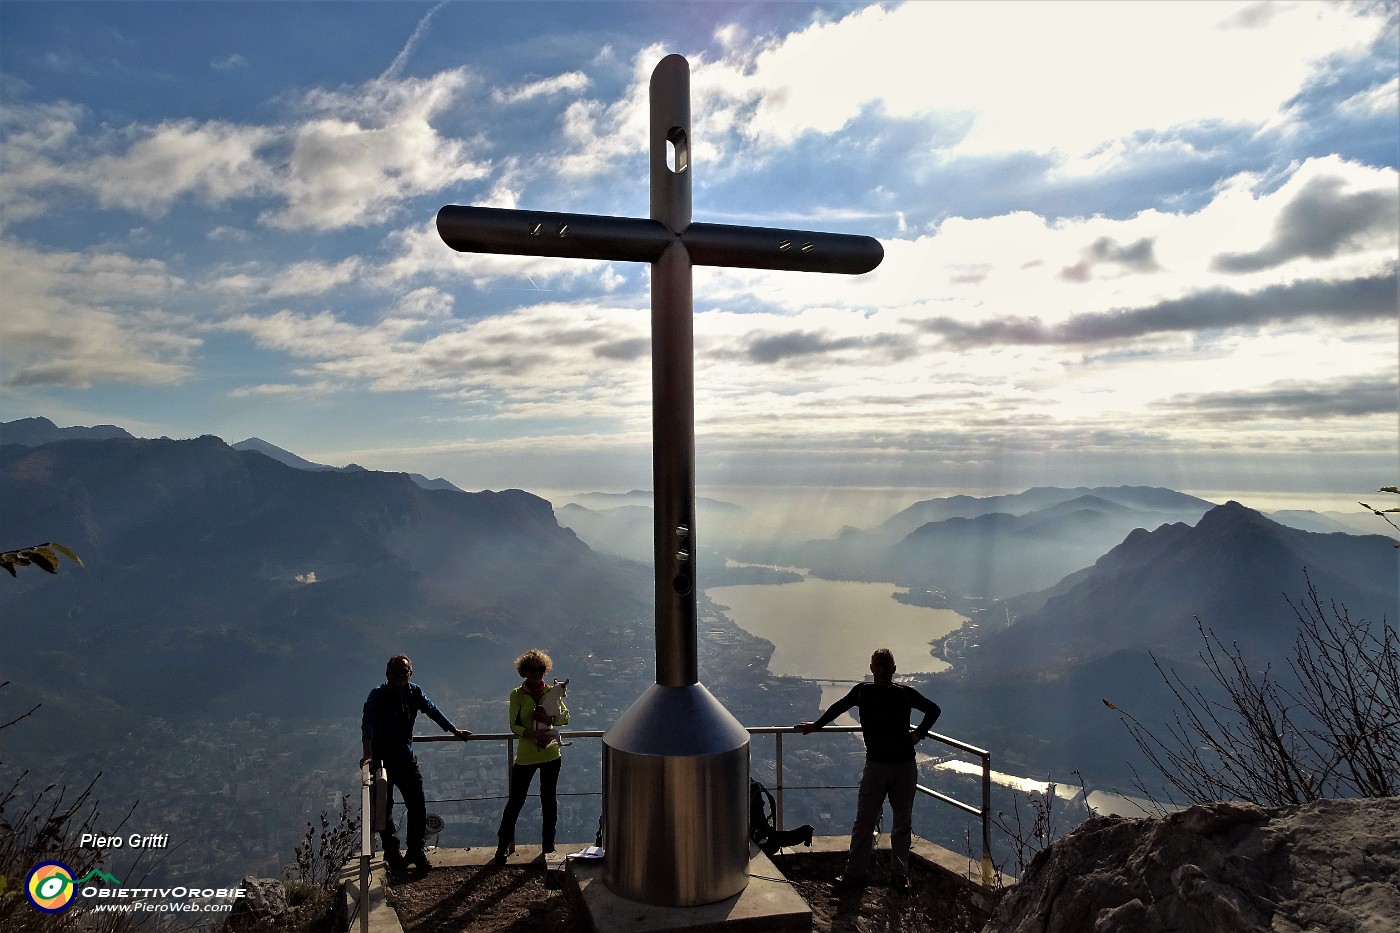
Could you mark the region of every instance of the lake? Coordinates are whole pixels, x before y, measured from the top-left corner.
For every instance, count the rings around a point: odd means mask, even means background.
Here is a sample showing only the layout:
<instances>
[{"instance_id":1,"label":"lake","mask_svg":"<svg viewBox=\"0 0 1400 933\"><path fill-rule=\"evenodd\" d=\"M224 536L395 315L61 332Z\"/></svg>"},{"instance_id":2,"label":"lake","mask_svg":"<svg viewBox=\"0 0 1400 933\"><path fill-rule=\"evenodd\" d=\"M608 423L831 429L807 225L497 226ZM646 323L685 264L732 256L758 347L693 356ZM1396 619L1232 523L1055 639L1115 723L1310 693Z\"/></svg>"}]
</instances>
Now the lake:
<instances>
[{"instance_id":1,"label":"lake","mask_svg":"<svg viewBox=\"0 0 1400 933\"><path fill-rule=\"evenodd\" d=\"M876 648L887 647L893 652L900 674L929 673L946 669L948 665L932 656L929 643L957 629L966 620L955 611L905 605L892 599L899 588L892 584L836 581L807 577L798 583L712 587L705 591L739 627L776 645L769 669L776 674L816 680L860 680L868 674L869 657Z\"/></svg>"},{"instance_id":2,"label":"lake","mask_svg":"<svg viewBox=\"0 0 1400 933\"><path fill-rule=\"evenodd\" d=\"M892 599L899 588L890 583L861 583L806 577L801 582L775 585L744 585L707 588L706 592L738 626L773 643L776 649L768 668L774 673L822 682L822 709L846 693L850 685L823 681L855 681L868 675L869 655L877 647L888 647L894 653L899 671L903 674L937 672L949 666L931 655L929 642L957 629L966 619L954 611L909 606ZM1089 802L1098 812L1137 817L1143 815L1145 802L1099 789L1088 789ZM992 782L1023 792L1046 790L1046 781L993 771ZM919 755L926 766L955 773L981 775L981 766L961 761L932 759ZM1064 781L1056 783L1056 795L1067 801L1082 792L1077 783ZM835 725L857 725L849 712L836 719Z\"/></svg>"}]
</instances>

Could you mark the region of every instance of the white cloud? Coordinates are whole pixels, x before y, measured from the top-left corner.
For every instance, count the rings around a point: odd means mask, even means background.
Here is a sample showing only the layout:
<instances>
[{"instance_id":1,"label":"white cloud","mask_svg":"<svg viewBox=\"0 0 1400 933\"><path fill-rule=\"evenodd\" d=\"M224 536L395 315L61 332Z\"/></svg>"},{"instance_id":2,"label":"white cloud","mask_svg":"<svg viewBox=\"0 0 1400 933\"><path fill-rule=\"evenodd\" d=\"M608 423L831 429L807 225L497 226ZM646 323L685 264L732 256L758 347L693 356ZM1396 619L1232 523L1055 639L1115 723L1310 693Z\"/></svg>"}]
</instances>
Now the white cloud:
<instances>
[{"instance_id":1,"label":"white cloud","mask_svg":"<svg viewBox=\"0 0 1400 933\"><path fill-rule=\"evenodd\" d=\"M184 285L157 260L139 260L114 253L43 252L11 242L0 242L0 279L5 282L5 314L0 317L0 382L10 386L55 386L85 388L104 383L160 385L184 382L191 374L190 356L202 342L190 333L190 321L160 309L161 303L175 295Z\"/></svg>"},{"instance_id":2,"label":"white cloud","mask_svg":"<svg viewBox=\"0 0 1400 933\"><path fill-rule=\"evenodd\" d=\"M1338 106L1338 110L1347 115L1362 118L1394 117L1400 110L1400 81L1388 80L1379 83L1346 99Z\"/></svg>"},{"instance_id":3,"label":"white cloud","mask_svg":"<svg viewBox=\"0 0 1400 933\"><path fill-rule=\"evenodd\" d=\"M1060 177L1090 176L1131 157L1149 158L1186 145L1172 136L1183 129L1234 126L1248 132L1290 123L1290 99L1327 69L1332 56L1361 56L1388 26L1384 10L1338 4L1276 5L1267 17L1249 16L1252 0L1192 4L1142 0L1130 4L1089 2L909 3L894 7L870 5L837 20L824 20L782 38L749 38L736 29L720 29L718 57L691 52L694 162L723 177L754 161L768 161L806 133L833 135L865 113L927 122L946 129L965 125L967 131L926 153L932 159L1024 152L1055 155ZM632 81L624 95L612 101L584 98L571 102L560 117L563 150L548 170L576 178L604 174L625 157L647 149L647 89L651 71L666 49L649 45L634 56ZM1384 85L1352 106L1374 108L1387 104Z\"/></svg>"},{"instance_id":4,"label":"white cloud","mask_svg":"<svg viewBox=\"0 0 1400 933\"><path fill-rule=\"evenodd\" d=\"M255 269L224 274L212 279L211 286L218 290L273 299L322 294L358 280L362 274L365 264L357 257L350 257L335 263L307 260L272 269Z\"/></svg>"},{"instance_id":5,"label":"white cloud","mask_svg":"<svg viewBox=\"0 0 1400 933\"><path fill-rule=\"evenodd\" d=\"M262 214L261 221L275 227L330 229L379 222L391 217L405 198L440 190L455 182L478 179L487 175L487 165L469 159L465 142L443 138L432 125L432 119L456 100L468 83L466 72L460 68L423 79L375 82L351 92L316 92L307 96L307 104L324 115L301 124L291 134L292 151L282 187L288 206Z\"/></svg>"},{"instance_id":6,"label":"white cloud","mask_svg":"<svg viewBox=\"0 0 1400 933\"><path fill-rule=\"evenodd\" d=\"M0 185L0 223L6 226L41 215L47 209L38 192L48 187L66 183L66 172L61 163L63 156L75 146L79 124L84 116L83 108L68 102L29 104L0 102L0 162L4 167L4 183Z\"/></svg>"},{"instance_id":7,"label":"white cloud","mask_svg":"<svg viewBox=\"0 0 1400 933\"><path fill-rule=\"evenodd\" d=\"M576 70L552 77L502 88L492 89L492 100L501 105L514 105L541 97L549 96L565 92L581 91L589 85L589 78L583 73Z\"/></svg>"},{"instance_id":8,"label":"white cloud","mask_svg":"<svg viewBox=\"0 0 1400 933\"><path fill-rule=\"evenodd\" d=\"M1256 126L1278 113L1332 55L1360 55L1387 27L1384 10L1332 4L1280 5L1266 21L1244 29L1236 16L1255 4L1145 2L1125 4L1075 2L911 3L895 8L867 7L837 22L818 23L759 52L744 86L761 88L759 103L743 130L761 145L781 145L808 131L832 133L872 106L895 118L972 114L972 129L953 150L963 154L1027 151L1083 156L1112 141L1183 126L1216 123Z\"/></svg>"},{"instance_id":9,"label":"white cloud","mask_svg":"<svg viewBox=\"0 0 1400 933\"><path fill-rule=\"evenodd\" d=\"M310 91L300 102L306 118L291 124L263 126L181 119L79 135L80 109L68 104L5 108L0 114L6 133L5 217L10 222L40 214L44 189L64 187L90 190L102 205L159 217L188 196L214 207L254 197L282 202L262 212L260 222L277 228L331 230L380 222L394 215L403 200L487 176L489 165L472 159L467 142L441 136L433 122L460 100L470 81L462 68L423 78L379 79L352 89Z\"/></svg>"},{"instance_id":10,"label":"white cloud","mask_svg":"<svg viewBox=\"0 0 1400 933\"><path fill-rule=\"evenodd\" d=\"M650 110L648 100L648 90L651 71L666 52L660 45L651 45L639 51L633 60L632 79L624 96L610 103L589 99L576 100L567 107L561 119L561 137L568 145L551 168L567 178L589 177L607 171L620 159L648 150Z\"/></svg>"},{"instance_id":11,"label":"white cloud","mask_svg":"<svg viewBox=\"0 0 1400 933\"><path fill-rule=\"evenodd\" d=\"M211 62L210 67L217 71L247 68L250 64L247 58L240 54L235 53Z\"/></svg>"},{"instance_id":12,"label":"white cloud","mask_svg":"<svg viewBox=\"0 0 1400 933\"><path fill-rule=\"evenodd\" d=\"M497 418L588 417L633 410L644 418L649 400L649 370L644 359L650 315L644 310L585 304L538 305L464 324L432 316L434 296L417 296L427 300L434 326L426 329L427 317L391 317L373 325L356 325L325 311L311 316L282 311L268 315L241 314L218 325L220 330L247 334L259 347L280 351L307 364L301 371L313 391L322 392L326 385L361 386L374 391L431 391L465 400L489 396L500 408ZM286 386L263 386L244 389L242 394L273 394ZM421 303L409 299L403 311Z\"/></svg>"},{"instance_id":13,"label":"white cloud","mask_svg":"<svg viewBox=\"0 0 1400 933\"><path fill-rule=\"evenodd\" d=\"M275 176L257 152L274 140L274 133L266 128L240 126L219 122L198 123L185 120L165 123L147 131L121 155L100 157L84 172L102 205L119 207L154 216L162 215L181 197L192 194L212 204L249 196L272 187Z\"/></svg>"},{"instance_id":14,"label":"white cloud","mask_svg":"<svg viewBox=\"0 0 1400 933\"><path fill-rule=\"evenodd\" d=\"M212 242L245 243L252 241L252 236L247 230L227 225L219 225L210 229L206 234L206 238Z\"/></svg>"},{"instance_id":15,"label":"white cloud","mask_svg":"<svg viewBox=\"0 0 1400 933\"><path fill-rule=\"evenodd\" d=\"M858 277L708 268L695 271L696 308L750 307L758 296L769 306L793 313L805 308L833 306L871 314L877 324L885 313L910 320L947 316L972 321L1008 316L1035 317L1048 325L1065 321L1074 315L1149 306L1215 287L1247 292L1306 279L1334 282L1383 274L1400 253L1400 235L1395 226L1400 173L1329 157L1293 165L1277 189L1260 194L1261 178L1248 173L1224 181L1211 201L1194 212L1143 211L1129 218L1083 217L1052 222L1026 210L988 218L947 218L932 235L884 240L885 260L874 272ZM1268 248L1280 236L1294 247L1279 261L1248 272L1225 271L1218 259Z\"/></svg>"}]
</instances>

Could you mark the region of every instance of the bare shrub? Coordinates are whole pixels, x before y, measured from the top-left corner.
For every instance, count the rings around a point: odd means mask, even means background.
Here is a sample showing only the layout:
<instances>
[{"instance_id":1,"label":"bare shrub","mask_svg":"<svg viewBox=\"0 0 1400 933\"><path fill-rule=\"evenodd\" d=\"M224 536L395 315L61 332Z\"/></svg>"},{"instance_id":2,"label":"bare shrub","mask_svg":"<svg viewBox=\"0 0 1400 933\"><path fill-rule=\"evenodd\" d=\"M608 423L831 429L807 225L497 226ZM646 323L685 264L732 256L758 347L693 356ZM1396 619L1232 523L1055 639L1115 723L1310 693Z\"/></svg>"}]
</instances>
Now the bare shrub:
<instances>
[{"instance_id":1,"label":"bare shrub","mask_svg":"<svg viewBox=\"0 0 1400 933\"><path fill-rule=\"evenodd\" d=\"M1309 578L1306 598L1298 603L1287 600L1300 625L1285 676L1276 675L1273 665L1252 669L1236 643L1226 648L1208 627L1196 620L1206 646L1200 656L1212 680L1223 690L1222 699L1213 699L1153 658L1154 663L1178 701L1179 708L1161 737L1128 712L1104 701L1118 712L1145 757L1167 782L1167 803L1176 804L1172 789L1190 805L1220 800L1241 800L1267 806L1298 804L1324 798L1390 796L1400 793L1400 640L1394 627L1351 618L1344 605L1323 601ZM1136 788L1161 809L1167 808L1139 776Z\"/></svg>"}]
</instances>

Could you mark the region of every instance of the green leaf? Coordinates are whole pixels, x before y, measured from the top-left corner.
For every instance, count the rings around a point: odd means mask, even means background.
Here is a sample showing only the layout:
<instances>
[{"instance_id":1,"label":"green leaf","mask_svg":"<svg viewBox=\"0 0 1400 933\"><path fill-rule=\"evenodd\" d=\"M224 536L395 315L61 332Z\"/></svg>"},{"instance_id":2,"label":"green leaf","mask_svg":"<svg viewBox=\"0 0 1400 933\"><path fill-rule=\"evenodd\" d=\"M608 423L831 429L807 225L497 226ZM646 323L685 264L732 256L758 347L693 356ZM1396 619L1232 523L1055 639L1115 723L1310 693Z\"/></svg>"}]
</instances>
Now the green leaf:
<instances>
[{"instance_id":1,"label":"green leaf","mask_svg":"<svg viewBox=\"0 0 1400 933\"><path fill-rule=\"evenodd\" d=\"M50 551L46 553L42 550L38 549L31 549L24 554L33 564L52 574L57 574L56 560Z\"/></svg>"},{"instance_id":2,"label":"green leaf","mask_svg":"<svg viewBox=\"0 0 1400 933\"><path fill-rule=\"evenodd\" d=\"M43 546L56 550L74 562L79 566L83 566L83 562L72 550L65 546L56 542L49 542Z\"/></svg>"}]
</instances>

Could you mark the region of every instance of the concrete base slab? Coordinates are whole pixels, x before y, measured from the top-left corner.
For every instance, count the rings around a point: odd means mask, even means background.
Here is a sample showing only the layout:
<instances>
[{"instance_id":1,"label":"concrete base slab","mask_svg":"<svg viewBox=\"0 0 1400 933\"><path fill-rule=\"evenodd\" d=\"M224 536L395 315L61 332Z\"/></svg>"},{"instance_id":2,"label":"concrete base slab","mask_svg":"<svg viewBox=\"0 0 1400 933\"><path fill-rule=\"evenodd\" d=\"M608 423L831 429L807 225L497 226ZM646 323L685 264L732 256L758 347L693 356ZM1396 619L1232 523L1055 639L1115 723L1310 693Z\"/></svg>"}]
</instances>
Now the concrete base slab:
<instances>
[{"instance_id":1,"label":"concrete base slab","mask_svg":"<svg viewBox=\"0 0 1400 933\"><path fill-rule=\"evenodd\" d=\"M653 906L621 898L602 883L604 864L600 861L569 860L565 869L566 883L571 896L598 933L660 933L667 931L685 931L689 933L778 933L782 931L810 931L813 915L806 902L784 878L769 858L760 852L749 862L750 882L738 895L712 904L682 908Z\"/></svg>"}]
</instances>

